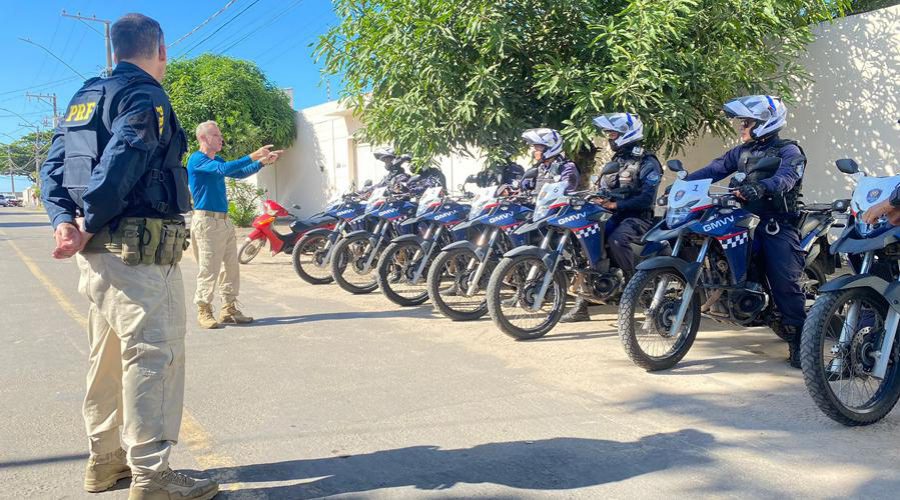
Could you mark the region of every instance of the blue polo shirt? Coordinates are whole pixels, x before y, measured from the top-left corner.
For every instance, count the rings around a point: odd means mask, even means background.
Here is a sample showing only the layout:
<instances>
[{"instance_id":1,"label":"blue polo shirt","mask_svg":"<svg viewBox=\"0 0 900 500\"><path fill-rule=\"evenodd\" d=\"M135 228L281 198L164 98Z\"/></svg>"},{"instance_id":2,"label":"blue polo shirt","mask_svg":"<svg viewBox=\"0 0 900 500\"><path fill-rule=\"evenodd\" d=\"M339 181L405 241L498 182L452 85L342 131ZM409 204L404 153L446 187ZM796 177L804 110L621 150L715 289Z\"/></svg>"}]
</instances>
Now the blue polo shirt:
<instances>
[{"instance_id":1,"label":"blue polo shirt","mask_svg":"<svg viewBox=\"0 0 900 500\"><path fill-rule=\"evenodd\" d=\"M218 155L211 159L201 151L196 151L189 158L187 165L190 189L194 203L194 208L207 211L228 213L225 179L227 177L242 179L254 174L260 170L263 165L258 161L252 161L248 155L228 163Z\"/></svg>"}]
</instances>

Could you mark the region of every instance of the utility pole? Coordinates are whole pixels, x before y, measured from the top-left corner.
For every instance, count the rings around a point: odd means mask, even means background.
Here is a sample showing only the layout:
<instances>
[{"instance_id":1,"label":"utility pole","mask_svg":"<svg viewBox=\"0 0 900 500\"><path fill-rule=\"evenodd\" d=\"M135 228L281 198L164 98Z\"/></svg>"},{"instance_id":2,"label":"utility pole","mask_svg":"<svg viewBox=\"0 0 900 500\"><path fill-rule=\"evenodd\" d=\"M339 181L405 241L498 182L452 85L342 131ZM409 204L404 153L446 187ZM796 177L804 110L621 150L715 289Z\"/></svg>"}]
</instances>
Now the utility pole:
<instances>
[{"instance_id":1,"label":"utility pole","mask_svg":"<svg viewBox=\"0 0 900 500\"><path fill-rule=\"evenodd\" d=\"M45 102L51 105L53 109L53 124L54 130L58 125L59 116L57 108L57 97L55 93L51 94L33 94L26 91L26 98L32 98L37 99Z\"/></svg>"},{"instance_id":2,"label":"utility pole","mask_svg":"<svg viewBox=\"0 0 900 500\"><path fill-rule=\"evenodd\" d=\"M61 14L64 17L68 17L79 20L83 22L90 21L104 24L104 35L106 46L106 58L107 62L105 76L109 76L112 72L112 65L113 61L112 56L112 48L110 34L110 26L113 21L99 19L94 15L91 17L82 16L79 11L76 15L68 14L64 9Z\"/></svg>"},{"instance_id":3,"label":"utility pole","mask_svg":"<svg viewBox=\"0 0 900 500\"><path fill-rule=\"evenodd\" d=\"M12 159L11 154L11 145L7 143L8 164L9 174L10 176L11 190L14 197L16 196L15 192L16 194L14 179L14 171Z\"/></svg>"},{"instance_id":4,"label":"utility pole","mask_svg":"<svg viewBox=\"0 0 900 500\"><path fill-rule=\"evenodd\" d=\"M40 156L39 146L40 132L41 129L39 125L18 123L20 127L26 127L31 128L35 131L33 147L34 147L35 177L35 184L40 190L40 168L41 164L39 156Z\"/></svg>"}]
</instances>

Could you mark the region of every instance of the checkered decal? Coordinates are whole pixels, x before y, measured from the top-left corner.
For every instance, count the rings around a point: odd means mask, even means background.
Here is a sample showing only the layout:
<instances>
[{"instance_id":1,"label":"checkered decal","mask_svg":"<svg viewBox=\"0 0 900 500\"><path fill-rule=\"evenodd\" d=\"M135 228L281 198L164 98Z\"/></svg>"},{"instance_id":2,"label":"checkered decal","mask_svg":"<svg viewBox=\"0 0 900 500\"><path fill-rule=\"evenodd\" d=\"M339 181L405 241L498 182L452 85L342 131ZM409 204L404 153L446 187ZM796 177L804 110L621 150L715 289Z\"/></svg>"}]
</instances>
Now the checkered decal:
<instances>
[{"instance_id":1,"label":"checkered decal","mask_svg":"<svg viewBox=\"0 0 900 500\"><path fill-rule=\"evenodd\" d=\"M724 250L725 249L735 248L745 244L748 242L748 232L744 232L730 235L723 236L725 237L718 238Z\"/></svg>"},{"instance_id":2,"label":"checkered decal","mask_svg":"<svg viewBox=\"0 0 900 500\"><path fill-rule=\"evenodd\" d=\"M501 228L506 234L511 234L519 227L524 223L515 223L508 226L505 226Z\"/></svg>"},{"instance_id":3,"label":"checkered decal","mask_svg":"<svg viewBox=\"0 0 900 500\"><path fill-rule=\"evenodd\" d=\"M600 224L593 224L591 225L587 226L574 230L576 237L583 239L588 237L599 232L600 228Z\"/></svg>"}]
</instances>

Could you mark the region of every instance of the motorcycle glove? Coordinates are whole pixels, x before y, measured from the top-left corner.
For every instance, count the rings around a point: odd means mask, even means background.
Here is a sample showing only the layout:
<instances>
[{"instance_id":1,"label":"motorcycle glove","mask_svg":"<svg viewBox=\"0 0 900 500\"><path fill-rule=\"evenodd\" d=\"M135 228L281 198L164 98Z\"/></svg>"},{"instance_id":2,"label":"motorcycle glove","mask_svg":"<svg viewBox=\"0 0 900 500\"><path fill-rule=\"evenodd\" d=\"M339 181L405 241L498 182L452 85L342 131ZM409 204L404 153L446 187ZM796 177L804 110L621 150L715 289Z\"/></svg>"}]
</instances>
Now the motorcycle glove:
<instances>
[{"instance_id":1,"label":"motorcycle glove","mask_svg":"<svg viewBox=\"0 0 900 500\"><path fill-rule=\"evenodd\" d=\"M760 199L765 196L766 192L765 186L760 183L751 183L740 187L739 191L742 197L748 201L756 201Z\"/></svg>"}]
</instances>

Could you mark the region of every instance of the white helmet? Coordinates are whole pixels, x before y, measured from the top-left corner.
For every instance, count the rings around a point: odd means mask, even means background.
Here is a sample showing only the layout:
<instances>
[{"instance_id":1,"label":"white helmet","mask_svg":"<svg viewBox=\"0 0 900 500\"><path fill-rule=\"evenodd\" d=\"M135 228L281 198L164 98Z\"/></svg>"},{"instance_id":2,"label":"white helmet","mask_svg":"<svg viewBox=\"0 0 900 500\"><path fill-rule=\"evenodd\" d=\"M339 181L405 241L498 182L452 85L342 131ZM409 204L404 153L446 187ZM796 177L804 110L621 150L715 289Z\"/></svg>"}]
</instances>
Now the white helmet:
<instances>
[{"instance_id":1,"label":"white helmet","mask_svg":"<svg viewBox=\"0 0 900 500\"><path fill-rule=\"evenodd\" d=\"M756 120L756 125L751 130L751 136L755 139L760 139L781 129L786 125L787 108L780 98L766 95L753 95L733 99L723 105L724 112L730 118L742 118Z\"/></svg>"},{"instance_id":2,"label":"white helmet","mask_svg":"<svg viewBox=\"0 0 900 500\"><path fill-rule=\"evenodd\" d=\"M391 147L381 147L383 148L376 149L373 153L374 157L378 160L382 161L388 158L392 159L396 158L395 150Z\"/></svg>"},{"instance_id":3,"label":"white helmet","mask_svg":"<svg viewBox=\"0 0 900 500\"><path fill-rule=\"evenodd\" d=\"M639 141L643 139L643 126L641 121L637 115L626 113L609 113L597 117L593 119L593 124L598 128L604 131L613 131L619 134L618 138L611 142L614 150L633 142Z\"/></svg>"},{"instance_id":4,"label":"white helmet","mask_svg":"<svg viewBox=\"0 0 900 500\"><path fill-rule=\"evenodd\" d=\"M543 159L549 159L561 153L563 149L563 140L558 131L548 128L535 128L526 130L522 133L522 137L529 145L542 145L547 148L543 153Z\"/></svg>"}]
</instances>

